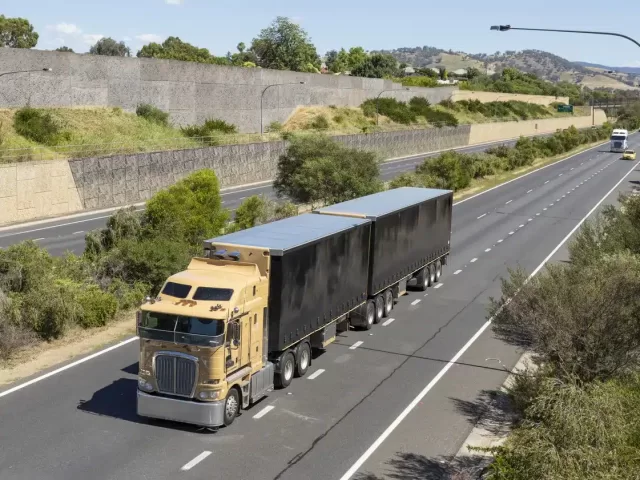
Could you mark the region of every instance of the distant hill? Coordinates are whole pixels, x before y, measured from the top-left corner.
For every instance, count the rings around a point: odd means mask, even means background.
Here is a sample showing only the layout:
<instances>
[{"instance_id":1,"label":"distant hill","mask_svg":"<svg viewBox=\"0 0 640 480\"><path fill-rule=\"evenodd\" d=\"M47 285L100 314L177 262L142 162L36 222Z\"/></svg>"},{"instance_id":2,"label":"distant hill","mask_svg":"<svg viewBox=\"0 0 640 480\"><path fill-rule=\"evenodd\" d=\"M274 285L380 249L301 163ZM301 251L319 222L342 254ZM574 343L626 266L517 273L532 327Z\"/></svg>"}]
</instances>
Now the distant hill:
<instances>
[{"instance_id":1,"label":"distant hill","mask_svg":"<svg viewBox=\"0 0 640 480\"><path fill-rule=\"evenodd\" d=\"M591 67L604 70L617 72L629 74L640 75L640 67L614 67L586 62L573 62L576 64L586 67Z\"/></svg>"},{"instance_id":2,"label":"distant hill","mask_svg":"<svg viewBox=\"0 0 640 480\"><path fill-rule=\"evenodd\" d=\"M384 53L390 53L400 62L416 67L443 67L450 71L473 67L490 74L500 72L507 67L513 67L525 72L534 74L549 81L565 81L593 88L621 89L630 90L640 81L640 68L624 67L613 68L584 62L573 62L548 52L537 50L531 50L496 52L492 54L473 54L427 46L421 47L409 47L380 51ZM612 69L614 73L607 73Z\"/></svg>"}]
</instances>

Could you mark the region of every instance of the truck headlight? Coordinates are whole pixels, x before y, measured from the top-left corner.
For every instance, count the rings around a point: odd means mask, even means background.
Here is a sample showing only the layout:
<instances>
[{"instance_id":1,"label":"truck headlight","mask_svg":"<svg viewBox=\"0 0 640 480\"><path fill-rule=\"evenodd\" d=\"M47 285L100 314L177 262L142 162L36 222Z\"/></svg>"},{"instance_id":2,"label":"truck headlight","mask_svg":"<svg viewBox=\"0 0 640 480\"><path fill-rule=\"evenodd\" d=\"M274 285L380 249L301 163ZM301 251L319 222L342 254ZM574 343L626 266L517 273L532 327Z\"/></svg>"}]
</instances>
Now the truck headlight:
<instances>
[{"instance_id":1,"label":"truck headlight","mask_svg":"<svg viewBox=\"0 0 640 480\"><path fill-rule=\"evenodd\" d=\"M153 386L143 378L139 377L138 380L138 387L142 390L148 392L154 391L153 390Z\"/></svg>"},{"instance_id":2,"label":"truck headlight","mask_svg":"<svg viewBox=\"0 0 640 480\"><path fill-rule=\"evenodd\" d=\"M203 400L212 400L217 399L219 395L219 391L203 391L199 393L199 398Z\"/></svg>"}]
</instances>

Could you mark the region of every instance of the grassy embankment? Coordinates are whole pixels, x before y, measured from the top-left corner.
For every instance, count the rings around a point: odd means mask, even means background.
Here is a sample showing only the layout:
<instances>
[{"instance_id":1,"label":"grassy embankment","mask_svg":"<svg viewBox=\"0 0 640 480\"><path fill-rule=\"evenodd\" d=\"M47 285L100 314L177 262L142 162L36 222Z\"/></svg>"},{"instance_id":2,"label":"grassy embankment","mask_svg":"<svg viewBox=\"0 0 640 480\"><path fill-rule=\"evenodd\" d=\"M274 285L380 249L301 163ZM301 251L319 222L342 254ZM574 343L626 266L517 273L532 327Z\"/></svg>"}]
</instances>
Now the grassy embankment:
<instances>
[{"instance_id":1,"label":"grassy embankment","mask_svg":"<svg viewBox=\"0 0 640 480\"><path fill-rule=\"evenodd\" d=\"M220 145L279 140L292 132L321 132L329 134L348 134L414 128L420 129L448 125L570 116L570 114L556 112L553 108L518 102L493 102L486 104L465 101L454 103L446 101L431 106L423 100L412 99L408 104L387 98L381 98L379 102L379 117L377 121L375 101L369 100L360 107L299 107L283 125L276 122L266 126L266 134L238 134L235 126L219 120L211 120L207 124L182 128L171 125L166 114L156 109L139 111L138 115L125 112L118 108L67 108L0 110L0 164L21 161L59 159L200 147L204 145Z\"/></svg>"}]
</instances>

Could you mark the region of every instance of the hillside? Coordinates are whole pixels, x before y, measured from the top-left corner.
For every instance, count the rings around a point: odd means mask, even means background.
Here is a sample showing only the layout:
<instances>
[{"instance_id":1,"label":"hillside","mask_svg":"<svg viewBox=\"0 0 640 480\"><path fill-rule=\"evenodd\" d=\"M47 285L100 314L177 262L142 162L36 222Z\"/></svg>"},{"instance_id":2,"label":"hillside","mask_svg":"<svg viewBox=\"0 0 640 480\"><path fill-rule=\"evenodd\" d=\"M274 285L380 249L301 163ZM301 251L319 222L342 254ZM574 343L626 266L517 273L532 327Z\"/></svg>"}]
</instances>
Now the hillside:
<instances>
[{"instance_id":1,"label":"hillside","mask_svg":"<svg viewBox=\"0 0 640 480\"><path fill-rule=\"evenodd\" d=\"M601 65L578 62L573 62L551 53L537 50L531 50L496 52L492 54L472 54L424 46L426 47L405 48L383 51L391 54L399 61L415 67L427 67L438 68L443 67L450 71L472 67L484 72L492 73L501 72L504 68L512 67L525 72L534 74L549 81L567 81L594 89L599 88L627 90L634 89L634 85L640 82L640 70L629 67L619 68L612 68Z\"/></svg>"}]
</instances>

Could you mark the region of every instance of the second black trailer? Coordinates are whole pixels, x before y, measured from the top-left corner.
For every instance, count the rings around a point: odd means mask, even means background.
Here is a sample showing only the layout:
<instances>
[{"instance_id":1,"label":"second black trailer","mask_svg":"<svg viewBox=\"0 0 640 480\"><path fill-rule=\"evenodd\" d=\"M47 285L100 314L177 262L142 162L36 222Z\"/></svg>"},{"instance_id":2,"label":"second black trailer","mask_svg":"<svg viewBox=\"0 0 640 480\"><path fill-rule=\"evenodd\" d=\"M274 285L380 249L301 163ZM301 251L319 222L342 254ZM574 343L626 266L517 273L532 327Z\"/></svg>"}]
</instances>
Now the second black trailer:
<instances>
[{"instance_id":1,"label":"second black trailer","mask_svg":"<svg viewBox=\"0 0 640 480\"><path fill-rule=\"evenodd\" d=\"M422 291L439 280L442 272L442 265L446 264L450 249L450 243L453 200L453 192L449 190L404 187L390 190L314 210L316 214L368 219L372 222L369 252L369 271L367 285L368 297L376 301L376 321L391 309L390 294L396 298L406 291L407 282L413 282Z\"/></svg>"}]
</instances>

